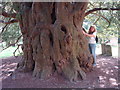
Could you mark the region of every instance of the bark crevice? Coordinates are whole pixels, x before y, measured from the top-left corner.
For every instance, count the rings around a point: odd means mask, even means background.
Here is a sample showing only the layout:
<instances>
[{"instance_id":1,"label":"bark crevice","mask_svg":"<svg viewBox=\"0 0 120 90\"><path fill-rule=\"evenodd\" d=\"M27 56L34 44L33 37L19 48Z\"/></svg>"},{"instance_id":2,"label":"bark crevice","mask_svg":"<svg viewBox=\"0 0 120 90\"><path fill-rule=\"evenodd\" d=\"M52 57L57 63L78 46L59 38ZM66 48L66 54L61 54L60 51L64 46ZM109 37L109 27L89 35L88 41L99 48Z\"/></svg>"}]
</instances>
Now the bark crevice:
<instances>
[{"instance_id":1,"label":"bark crevice","mask_svg":"<svg viewBox=\"0 0 120 90\"><path fill-rule=\"evenodd\" d=\"M52 24L54 24L56 20L56 11L54 10L56 10L55 6L55 2L54 1L53 6L52 13L51 14Z\"/></svg>"},{"instance_id":2,"label":"bark crevice","mask_svg":"<svg viewBox=\"0 0 120 90\"><path fill-rule=\"evenodd\" d=\"M64 4L64 2L60 3L50 3L34 2L34 4L32 4L32 8L23 14L22 13L22 19L20 23L21 25L21 29L23 36L23 42L24 50L23 48L24 56L23 54L24 59L22 63L18 66L24 68L28 71L33 71L33 76L38 78L45 79L47 78L56 72L61 75L62 75L70 81L72 82L77 80L80 76L83 80L86 76L85 72L89 71L91 68L93 58L90 55L87 44L84 37L82 33L76 30L77 26L79 26L79 29L82 30L82 24L83 20L84 12L75 12L74 16L69 13L74 5L68 3ZM78 6L82 8L85 8L83 3L78 3L76 7L77 8Z\"/></svg>"},{"instance_id":3,"label":"bark crevice","mask_svg":"<svg viewBox=\"0 0 120 90\"><path fill-rule=\"evenodd\" d=\"M53 36L51 32L50 33L49 35L50 39L50 43L53 48L54 41L53 43L54 39L53 41Z\"/></svg>"},{"instance_id":4,"label":"bark crevice","mask_svg":"<svg viewBox=\"0 0 120 90\"><path fill-rule=\"evenodd\" d=\"M65 26L63 25L61 25L61 29L66 35L67 31L67 30Z\"/></svg>"}]
</instances>

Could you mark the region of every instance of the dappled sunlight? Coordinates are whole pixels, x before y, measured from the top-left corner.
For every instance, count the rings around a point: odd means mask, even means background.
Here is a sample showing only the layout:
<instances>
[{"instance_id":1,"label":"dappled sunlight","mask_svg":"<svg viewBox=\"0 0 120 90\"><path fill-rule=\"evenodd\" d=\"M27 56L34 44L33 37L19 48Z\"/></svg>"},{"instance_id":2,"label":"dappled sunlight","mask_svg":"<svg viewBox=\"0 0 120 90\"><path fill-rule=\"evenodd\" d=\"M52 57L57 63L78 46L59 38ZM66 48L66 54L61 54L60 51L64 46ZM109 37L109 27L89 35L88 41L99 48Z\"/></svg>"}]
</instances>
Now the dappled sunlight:
<instances>
[{"instance_id":1,"label":"dappled sunlight","mask_svg":"<svg viewBox=\"0 0 120 90\"><path fill-rule=\"evenodd\" d=\"M101 57L103 58L97 58L97 64L98 62L97 68L103 67L112 68L110 67L106 67L109 65L114 66L115 62L118 60L111 57L112 58L105 58ZM115 66L116 69L119 67ZM107 57L106 55L105 57ZM114 61L115 59L116 61ZM113 59L114 59L114 60L113 61Z\"/></svg>"},{"instance_id":2,"label":"dappled sunlight","mask_svg":"<svg viewBox=\"0 0 120 90\"><path fill-rule=\"evenodd\" d=\"M0 69L4 66L0 65Z\"/></svg>"},{"instance_id":3,"label":"dappled sunlight","mask_svg":"<svg viewBox=\"0 0 120 90\"><path fill-rule=\"evenodd\" d=\"M106 86L104 84L100 84L100 87L103 88Z\"/></svg>"},{"instance_id":4,"label":"dappled sunlight","mask_svg":"<svg viewBox=\"0 0 120 90\"><path fill-rule=\"evenodd\" d=\"M102 56L97 56L97 65L95 69L96 69L96 73L98 73L98 76L99 80L98 78L99 83L99 87L102 88L106 88L107 85L109 85L109 87L117 87L118 85L118 81L117 83L118 79L118 61L117 63L118 59L116 58L115 58L108 56L110 57L106 56L104 56L100 55Z\"/></svg>"},{"instance_id":5,"label":"dappled sunlight","mask_svg":"<svg viewBox=\"0 0 120 90\"><path fill-rule=\"evenodd\" d=\"M104 56L97 56L97 65L92 72L91 72L87 75L87 79L82 81L76 82L74 85L72 82L72 84L68 82L68 83L65 84L70 85L69 87L76 85L74 86L77 87L86 87L84 86L91 88L99 88L116 87L118 85L117 78L118 67L117 60L113 58ZM4 82L4 86L5 85L8 85L6 84L8 80L10 82L9 86L10 86L13 85L13 87L18 87L16 86L15 86L17 82L22 83L24 79L25 82L23 83L28 83L28 82L32 84L36 84L33 80L37 80L35 82L40 82L40 83L42 82L41 86L44 83L49 85L51 81L53 84L53 79L56 83L54 85L58 82L60 82L61 78L60 81L56 76L56 78L54 77L50 79L45 81L40 81L38 78L38 80L34 78L33 78L31 74L26 74L28 75L21 73L17 73L15 72L16 66L18 61L12 58L8 59L10 60L4 59L3 61L3 65L1 66L2 70L2 75L0 77ZM62 80L62 84L58 84L64 87L65 87L67 86L63 84L63 82ZM7 87L9 87L7 86L5 86ZM59 81L56 81L57 80Z\"/></svg>"},{"instance_id":6,"label":"dappled sunlight","mask_svg":"<svg viewBox=\"0 0 120 90\"><path fill-rule=\"evenodd\" d=\"M13 57L7 57L9 58L0 59L2 61L2 65L0 65L1 70L2 74L1 73L0 78L2 78L2 80L4 80L11 76L14 72L16 68L17 64L18 61L14 60L17 58ZM19 58L18 59L19 61Z\"/></svg>"},{"instance_id":7,"label":"dappled sunlight","mask_svg":"<svg viewBox=\"0 0 120 90\"><path fill-rule=\"evenodd\" d=\"M106 71L106 74L109 74L109 71Z\"/></svg>"},{"instance_id":8,"label":"dappled sunlight","mask_svg":"<svg viewBox=\"0 0 120 90\"><path fill-rule=\"evenodd\" d=\"M118 69L118 66L114 66L115 69Z\"/></svg>"},{"instance_id":9,"label":"dappled sunlight","mask_svg":"<svg viewBox=\"0 0 120 90\"><path fill-rule=\"evenodd\" d=\"M110 75L115 75L113 73Z\"/></svg>"},{"instance_id":10,"label":"dappled sunlight","mask_svg":"<svg viewBox=\"0 0 120 90\"><path fill-rule=\"evenodd\" d=\"M11 64L7 64L7 67L12 67L16 65L17 65L17 63L13 63Z\"/></svg>"},{"instance_id":11,"label":"dappled sunlight","mask_svg":"<svg viewBox=\"0 0 120 90\"><path fill-rule=\"evenodd\" d=\"M99 64L98 66L97 64L97 68L100 68Z\"/></svg>"},{"instance_id":12,"label":"dappled sunlight","mask_svg":"<svg viewBox=\"0 0 120 90\"><path fill-rule=\"evenodd\" d=\"M113 85L117 86L118 84L116 79L114 78L110 78L109 81L111 84L112 85Z\"/></svg>"},{"instance_id":13,"label":"dappled sunlight","mask_svg":"<svg viewBox=\"0 0 120 90\"><path fill-rule=\"evenodd\" d=\"M103 58L99 60L102 60L104 62L107 60L108 61L112 60L111 59L110 59Z\"/></svg>"},{"instance_id":14,"label":"dappled sunlight","mask_svg":"<svg viewBox=\"0 0 120 90\"><path fill-rule=\"evenodd\" d=\"M99 87L102 88L106 87L107 79L107 77L105 76L99 76Z\"/></svg>"},{"instance_id":15,"label":"dappled sunlight","mask_svg":"<svg viewBox=\"0 0 120 90\"><path fill-rule=\"evenodd\" d=\"M102 69L99 70L104 71L103 67Z\"/></svg>"},{"instance_id":16,"label":"dappled sunlight","mask_svg":"<svg viewBox=\"0 0 120 90\"><path fill-rule=\"evenodd\" d=\"M2 67L2 71L6 71L14 69L17 64L18 63L12 63L10 64L4 64L0 67Z\"/></svg>"},{"instance_id":17,"label":"dappled sunlight","mask_svg":"<svg viewBox=\"0 0 120 90\"><path fill-rule=\"evenodd\" d=\"M107 65L109 63L105 63L104 61L104 65Z\"/></svg>"},{"instance_id":18,"label":"dappled sunlight","mask_svg":"<svg viewBox=\"0 0 120 90\"><path fill-rule=\"evenodd\" d=\"M107 76L108 77L104 76L99 76L99 84L100 88L106 87L106 84L110 84L110 86L118 86L117 80L115 78L111 78L110 76L110 78Z\"/></svg>"},{"instance_id":19,"label":"dappled sunlight","mask_svg":"<svg viewBox=\"0 0 120 90\"><path fill-rule=\"evenodd\" d=\"M110 72L113 72L113 70L110 70Z\"/></svg>"},{"instance_id":20,"label":"dappled sunlight","mask_svg":"<svg viewBox=\"0 0 120 90\"><path fill-rule=\"evenodd\" d=\"M113 72L114 74L114 69L111 68L113 67L108 67L104 69L98 65L97 68L101 68L99 69L106 74L110 75L114 75Z\"/></svg>"},{"instance_id":21,"label":"dappled sunlight","mask_svg":"<svg viewBox=\"0 0 120 90\"><path fill-rule=\"evenodd\" d=\"M107 59L103 58L100 60L104 60L103 61Z\"/></svg>"},{"instance_id":22,"label":"dappled sunlight","mask_svg":"<svg viewBox=\"0 0 120 90\"><path fill-rule=\"evenodd\" d=\"M104 76L99 76L100 83L101 82L105 82L106 77Z\"/></svg>"}]
</instances>

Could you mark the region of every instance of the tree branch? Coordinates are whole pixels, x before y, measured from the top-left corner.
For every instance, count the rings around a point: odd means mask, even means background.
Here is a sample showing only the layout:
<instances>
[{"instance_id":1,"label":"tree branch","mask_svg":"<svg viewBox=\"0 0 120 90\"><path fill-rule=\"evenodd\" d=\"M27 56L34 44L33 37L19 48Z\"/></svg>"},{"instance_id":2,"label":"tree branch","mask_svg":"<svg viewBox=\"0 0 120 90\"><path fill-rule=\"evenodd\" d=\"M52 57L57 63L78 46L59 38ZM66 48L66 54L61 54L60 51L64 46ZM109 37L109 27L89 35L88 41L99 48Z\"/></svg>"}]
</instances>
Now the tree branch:
<instances>
[{"instance_id":1,"label":"tree branch","mask_svg":"<svg viewBox=\"0 0 120 90\"><path fill-rule=\"evenodd\" d=\"M11 17L6 23L4 20L0 20L0 23L6 24L2 29L1 34L0 32L0 37L2 34L5 30L5 29L8 25L9 24L18 22L19 21L15 19L11 20Z\"/></svg>"},{"instance_id":2,"label":"tree branch","mask_svg":"<svg viewBox=\"0 0 120 90\"><path fill-rule=\"evenodd\" d=\"M0 32L0 37L2 34L5 30L5 29L8 25L7 23L2 29L1 34ZM1 20L0 21L2 23L5 21ZM7 21L9 22L11 19L11 18Z\"/></svg>"},{"instance_id":3,"label":"tree branch","mask_svg":"<svg viewBox=\"0 0 120 90\"><path fill-rule=\"evenodd\" d=\"M1 11L0 14L1 15L5 17L14 18L16 18L16 13L6 13L5 11Z\"/></svg>"},{"instance_id":4,"label":"tree branch","mask_svg":"<svg viewBox=\"0 0 120 90\"><path fill-rule=\"evenodd\" d=\"M97 22L100 18L100 15L93 24L93 25L97 23Z\"/></svg>"},{"instance_id":5,"label":"tree branch","mask_svg":"<svg viewBox=\"0 0 120 90\"><path fill-rule=\"evenodd\" d=\"M99 16L103 18L109 23L108 28L110 24L110 22L107 18L102 15L95 13L90 13L98 16Z\"/></svg>"},{"instance_id":6,"label":"tree branch","mask_svg":"<svg viewBox=\"0 0 120 90\"><path fill-rule=\"evenodd\" d=\"M16 51L20 49L18 48L24 44L19 44L18 43L17 48L13 53L14 57L17 57L15 58L19 57L15 55Z\"/></svg>"},{"instance_id":7,"label":"tree branch","mask_svg":"<svg viewBox=\"0 0 120 90\"><path fill-rule=\"evenodd\" d=\"M18 20L16 19L12 19L14 20L11 20L7 22L6 22L2 20L0 20L0 23L9 24L18 22Z\"/></svg>"},{"instance_id":8,"label":"tree branch","mask_svg":"<svg viewBox=\"0 0 120 90\"><path fill-rule=\"evenodd\" d=\"M120 8L95 8L91 10L89 10L89 11L85 13L85 17L86 16L96 11L103 10L120 10Z\"/></svg>"},{"instance_id":9,"label":"tree branch","mask_svg":"<svg viewBox=\"0 0 120 90\"><path fill-rule=\"evenodd\" d=\"M0 37L5 30L6 32L5 28L9 25L7 23L2 29L1 34L0 32Z\"/></svg>"},{"instance_id":10,"label":"tree branch","mask_svg":"<svg viewBox=\"0 0 120 90\"><path fill-rule=\"evenodd\" d=\"M12 46L18 43L18 42L22 36L22 35L18 37L15 43L13 43L7 46L7 47L2 50L2 51L10 47L11 46Z\"/></svg>"}]
</instances>

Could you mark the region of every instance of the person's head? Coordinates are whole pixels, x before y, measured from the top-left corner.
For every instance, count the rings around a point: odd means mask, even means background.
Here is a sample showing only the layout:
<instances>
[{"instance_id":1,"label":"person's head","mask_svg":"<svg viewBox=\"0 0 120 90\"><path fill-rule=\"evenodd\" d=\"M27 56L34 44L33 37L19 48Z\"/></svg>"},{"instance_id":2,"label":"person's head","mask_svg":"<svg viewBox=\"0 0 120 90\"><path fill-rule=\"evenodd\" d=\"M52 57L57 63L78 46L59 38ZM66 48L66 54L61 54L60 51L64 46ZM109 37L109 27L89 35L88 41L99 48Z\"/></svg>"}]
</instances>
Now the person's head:
<instances>
[{"instance_id":1,"label":"person's head","mask_svg":"<svg viewBox=\"0 0 120 90\"><path fill-rule=\"evenodd\" d=\"M95 32L96 32L96 27L97 26L93 25L91 27L90 25L89 32L87 33L91 34Z\"/></svg>"}]
</instances>

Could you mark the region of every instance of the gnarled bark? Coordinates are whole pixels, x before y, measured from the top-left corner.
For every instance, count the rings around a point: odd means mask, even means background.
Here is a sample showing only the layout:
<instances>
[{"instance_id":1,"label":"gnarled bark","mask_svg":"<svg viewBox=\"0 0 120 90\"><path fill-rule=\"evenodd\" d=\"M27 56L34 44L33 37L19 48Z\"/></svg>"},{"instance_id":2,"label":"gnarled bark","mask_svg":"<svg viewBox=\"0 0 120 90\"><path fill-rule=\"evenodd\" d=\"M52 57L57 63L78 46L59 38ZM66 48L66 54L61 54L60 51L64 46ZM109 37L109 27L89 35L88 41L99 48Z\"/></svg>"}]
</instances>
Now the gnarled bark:
<instances>
[{"instance_id":1,"label":"gnarled bark","mask_svg":"<svg viewBox=\"0 0 120 90\"><path fill-rule=\"evenodd\" d=\"M21 14L20 27L21 25L21 31L23 35L23 46L24 58L23 63L19 64L19 68L24 71L32 71L33 69L33 76L38 77L42 79L46 78L53 74L55 71L59 74L64 75L68 80L72 81L76 80L80 76L83 80L86 76L85 72L90 71L92 67L93 59L93 58L88 49L88 44L83 34L82 33L82 23L84 19L85 11L85 10L87 6L87 2L73 3L57 3L53 2L49 3L35 2L28 4L24 2L21 6L21 8L24 4L24 7L29 7L29 9L25 9L23 14Z\"/></svg>"}]
</instances>

